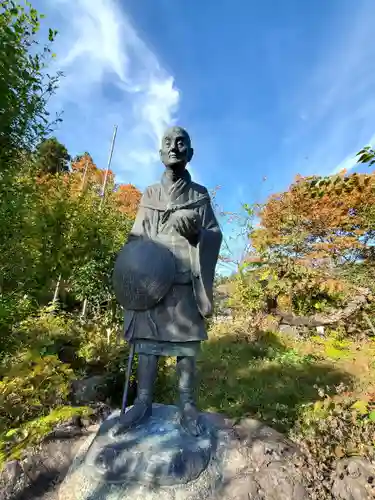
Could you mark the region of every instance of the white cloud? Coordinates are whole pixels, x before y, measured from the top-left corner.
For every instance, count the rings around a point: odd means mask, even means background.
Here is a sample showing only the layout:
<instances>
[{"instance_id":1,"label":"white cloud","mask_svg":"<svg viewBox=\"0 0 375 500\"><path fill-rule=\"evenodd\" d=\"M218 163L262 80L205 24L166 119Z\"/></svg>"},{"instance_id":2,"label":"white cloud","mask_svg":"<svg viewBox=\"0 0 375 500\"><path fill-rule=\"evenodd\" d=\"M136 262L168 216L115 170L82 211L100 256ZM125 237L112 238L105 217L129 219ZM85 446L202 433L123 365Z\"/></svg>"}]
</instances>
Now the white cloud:
<instances>
[{"instance_id":1,"label":"white cloud","mask_svg":"<svg viewBox=\"0 0 375 500\"><path fill-rule=\"evenodd\" d=\"M346 170L348 172L350 171L358 165L358 158L357 154L358 152L357 150L354 154L350 155L337 165L329 174L330 175L334 175L342 171L342 170ZM375 134L374 134L368 143L363 145L364 146L368 145L369 146L374 147L375 139Z\"/></svg>"},{"instance_id":2,"label":"white cloud","mask_svg":"<svg viewBox=\"0 0 375 500\"><path fill-rule=\"evenodd\" d=\"M156 56L139 35L129 18L114 0L44 0L43 9L49 16L49 24L57 25L59 33L54 49L57 54L55 68L63 71L65 75L53 103L55 107L63 107L66 111L61 131L66 137L67 145L81 151L89 150L103 168L114 124L118 124L118 134L113 159L113 168L121 181L136 183L142 187L155 179L160 138L165 128L174 122L179 102L179 92L176 87L173 76L164 69Z\"/></svg>"},{"instance_id":3,"label":"white cloud","mask_svg":"<svg viewBox=\"0 0 375 500\"><path fill-rule=\"evenodd\" d=\"M368 141L369 137L375 136L375 45L373 41L373 29L375 17L375 3L371 0L361 0L361 2L349 3L332 14L326 33L321 33L321 46L315 57L315 62L301 80L300 89L289 104L294 116L290 129L286 129L283 141L294 155L295 162L291 170L326 175L330 172L337 172L343 168L352 169L355 165L355 155Z\"/></svg>"}]
</instances>

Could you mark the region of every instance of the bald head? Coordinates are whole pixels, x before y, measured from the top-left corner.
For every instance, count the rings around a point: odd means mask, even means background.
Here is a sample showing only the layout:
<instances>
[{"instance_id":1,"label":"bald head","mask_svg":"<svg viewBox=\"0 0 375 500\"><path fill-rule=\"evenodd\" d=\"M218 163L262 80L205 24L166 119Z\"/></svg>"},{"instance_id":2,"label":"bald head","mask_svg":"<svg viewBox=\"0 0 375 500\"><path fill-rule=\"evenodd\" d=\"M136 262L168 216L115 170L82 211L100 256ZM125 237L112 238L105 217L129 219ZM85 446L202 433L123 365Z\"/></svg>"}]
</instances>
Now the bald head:
<instances>
[{"instance_id":1,"label":"bald head","mask_svg":"<svg viewBox=\"0 0 375 500\"><path fill-rule=\"evenodd\" d=\"M173 126L171 127L170 127L165 131L163 136L163 140L167 137L171 137L175 136L184 137L186 141L190 145L191 145L191 141L190 137L188 133L184 128L177 126Z\"/></svg>"},{"instance_id":2,"label":"bald head","mask_svg":"<svg viewBox=\"0 0 375 500\"><path fill-rule=\"evenodd\" d=\"M161 161L167 168L176 169L180 169L185 168L187 163L191 161L193 154L193 150L191 147L191 142L190 137L186 130L181 127L174 126L167 129L164 134L162 140L160 152Z\"/></svg>"}]
</instances>

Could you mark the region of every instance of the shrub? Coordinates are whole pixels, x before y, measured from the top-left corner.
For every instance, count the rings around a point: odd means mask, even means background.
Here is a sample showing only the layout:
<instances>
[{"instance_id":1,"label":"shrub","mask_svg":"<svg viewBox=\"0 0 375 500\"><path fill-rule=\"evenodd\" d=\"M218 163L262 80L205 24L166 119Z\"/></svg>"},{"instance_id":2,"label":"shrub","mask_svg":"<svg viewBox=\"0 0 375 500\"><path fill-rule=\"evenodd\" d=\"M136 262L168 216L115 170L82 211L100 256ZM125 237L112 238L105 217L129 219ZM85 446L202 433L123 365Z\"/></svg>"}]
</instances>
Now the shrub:
<instances>
[{"instance_id":1,"label":"shrub","mask_svg":"<svg viewBox=\"0 0 375 500\"><path fill-rule=\"evenodd\" d=\"M340 386L336 388L341 395L331 397L325 394L324 389L318 389L320 396L324 396L324 399L305 405L294 428L291 432L291 436L302 448L311 464L315 467L323 477L330 471L335 460L339 458L354 456L364 456L371 459L375 459L375 400L372 394L359 400L355 395L345 391L345 387Z\"/></svg>"},{"instance_id":2,"label":"shrub","mask_svg":"<svg viewBox=\"0 0 375 500\"><path fill-rule=\"evenodd\" d=\"M63 406L52 410L48 415L34 419L23 424L19 427L0 434L0 469L3 464L10 460L21 458L24 451L30 447L36 445L47 435L54 430L57 425L70 420L74 417L78 416L83 417L88 417L94 413L92 409L84 407L77 407Z\"/></svg>"},{"instance_id":3,"label":"shrub","mask_svg":"<svg viewBox=\"0 0 375 500\"><path fill-rule=\"evenodd\" d=\"M23 356L10 370L8 374L0 381L0 431L17 427L27 421L46 414L53 408L66 403L70 390L70 384L74 376L72 369L68 365L61 362L56 356L50 355L42 357L38 352L28 351Z\"/></svg>"}]
</instances>

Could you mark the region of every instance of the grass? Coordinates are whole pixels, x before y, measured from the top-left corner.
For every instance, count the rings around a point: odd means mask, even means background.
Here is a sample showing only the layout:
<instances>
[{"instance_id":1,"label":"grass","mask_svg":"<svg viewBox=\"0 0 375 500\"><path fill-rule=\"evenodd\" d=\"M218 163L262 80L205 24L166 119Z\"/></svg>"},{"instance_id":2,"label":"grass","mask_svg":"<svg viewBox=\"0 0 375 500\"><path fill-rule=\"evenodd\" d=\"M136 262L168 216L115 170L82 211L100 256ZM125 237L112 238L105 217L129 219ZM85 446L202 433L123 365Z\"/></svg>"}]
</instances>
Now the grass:
<instances>
[{"instance_id":1,"label":"grass","mask_svg":"<svg viewBox=\"0 0 375 500\"><path fill-rule=\"evenodd\" d=\"M246 417L256 418L284 433L298 445L303 452L302 459L297 459L296 466L304 468L306 486L312 499L333 500L330 488L331 475L337 459L354 456L363 456L375 461L375 341L370 339L360 341L341 337L335 332L329 332L325 338L315 337L304 339L268 332L250 332L241 320L230 324L214 325L210 328L208 341L203 344L198 364L199 372L198 403L201 410L220 412L236 421ZM168 359L163 362L157 385L157 400L169 404L176 395L176 380L173 360Z\"/></svg>"},{"instance_id":2,"label":"grass","mask_svg":"<svg viewBox=\"0 0 375 500\"><path fill-rule=\"evenodd\" d=\"M323 380L330 385L338 384L343 380L349 382L348 377L327 365L317 363L312 355L300 355L295 349L287 349L274 334L266 334L250 344L244 339L232 338L227 335L214 338L205 345L199 365L202 382L200 393L200 407L225 413L231 417L238 418L249 416L260 419L273 425L281 430L285 430L291 426L301 405L319 397L314 385Z\"/></svg>"},{"instance_id":3,"label":"grass","mask_svg":"<svg viewBox=\"0 0 375 500\"><path fill-rule=\"evenodd\" d=\"M301 353L314 353L319 356L326 359L331 365L350 374L353 378L355 390L359 392L370 389L375 387L375 340L371 338L364 340L359 340L347 338L343 339L338 339L336 333L333 332L325 338L317 337L313 337L308 340L303 342L289 339L289 345L297 347Z\"/></svg>"},{"instance_id":4,"label":"grass","mask_svg":"<svg viewBox=\"0 0 375 500\"><path fill-rule=\"evenodd\" d=\"M327 397L331 397L340 400L342 392L351 394L354 399L360 399L375 390L375 342L370 340L361 342L346 339L339 341L334 334L325 339L314 337L307 340L300 340L277 333L261 332L251 335L245 331L234 331L233 325L214 325L209 331L209 340L202 345L202 350L198 363L199 373L198 396L199 407L203 410L221 412L234 419L239 419L247 416L259 419L286 433L293 428L307 405L312 404ZM176 379L170 361L167 361L157 391L158 401L171 402L176 396Z\"/></svg>"},{"instance_id":5,"label":"grass","mask_svg":"<svg viewBox=\"0 0 375 500\"><path fill-rule=\"evenodd\" d=\"M201 410L219 412L237 421L245 417L256 418L285 433L302 447L308 460L307 470L316 470L315 478L329 477L335 458L356 454L374 457L375 435L375 341L370 339L362 340L348 338L335 331L327 332L326 337L313 336L307 339L301 339L276 332L255 331L243 319L239 318L229 323L211 325L209 329L209 340L202 344L202 350L198 360L198 404ZM91 375L92 369L107 373L111 385L112 404L119 405L121 401L128 346L123 344L108 346L94 333L83 341L84 350L79 351L86 368L85 375ZM82 411L78 408L52 409L49 415L43 412L32 421L22 422L0 434L0 465L10 456L21 456L24 449L40 440L58 422L69 416L71 411ZM177 397L174 358L161 358L155 390L155 401L171 404ZM132 404L135 396L136 363L134 363L128 404ZM318 492L316 499L331 498L327 495ZM12 397L19 393L20 387L17 383ZM51 371L52 382L60 384ZM25 408L34 401L28 401L26 392ZM78 377L80 365L73 367ZM313 479L312 484L320 484L320 479Z\"/></svg>"}]
</instances>

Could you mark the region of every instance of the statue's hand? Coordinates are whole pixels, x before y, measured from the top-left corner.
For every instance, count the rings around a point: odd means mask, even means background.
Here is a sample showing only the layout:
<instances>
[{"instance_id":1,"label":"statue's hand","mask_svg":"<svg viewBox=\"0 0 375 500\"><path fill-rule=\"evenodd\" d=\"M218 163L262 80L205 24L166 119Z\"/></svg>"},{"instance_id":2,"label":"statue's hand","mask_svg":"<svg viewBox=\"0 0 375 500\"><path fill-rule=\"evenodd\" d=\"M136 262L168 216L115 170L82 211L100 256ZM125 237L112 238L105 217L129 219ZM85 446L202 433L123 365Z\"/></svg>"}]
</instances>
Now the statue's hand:
<instances>
[{"instance_id":1,"label":"statue's hand","mask_svg":"<svg viewBox=\"0 0 375 500\"><path fill-rule=\"evenodd\" d=\"M198 214L192 210L185 210L175 214L174 226L176 230L184 237L188 239L194 238L198 235L201 228L201 222L200 218Z\"/></svg>"}]
</instances>

